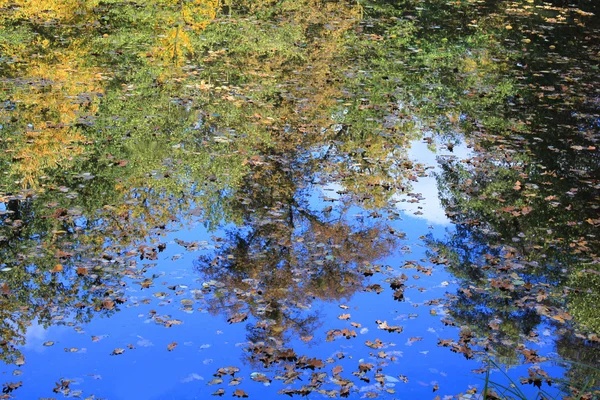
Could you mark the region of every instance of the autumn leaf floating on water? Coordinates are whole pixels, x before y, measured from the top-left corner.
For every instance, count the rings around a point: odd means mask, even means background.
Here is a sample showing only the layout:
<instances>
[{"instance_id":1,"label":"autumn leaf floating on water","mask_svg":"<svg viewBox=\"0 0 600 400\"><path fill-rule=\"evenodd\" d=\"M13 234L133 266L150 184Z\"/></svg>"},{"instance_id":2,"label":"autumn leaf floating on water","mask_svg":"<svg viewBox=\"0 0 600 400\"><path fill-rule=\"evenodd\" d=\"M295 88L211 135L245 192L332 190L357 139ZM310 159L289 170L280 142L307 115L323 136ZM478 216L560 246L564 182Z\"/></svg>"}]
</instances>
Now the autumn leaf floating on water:
<instances>
[{"instance_id":1,"label":"autumn leaf floating on water","mask_svg":"<svg viewBox=\"0 0 600 400\"><path fill-rule=\"evenodd\" d=\"M8 394L22 386L22 381L18 381L20 382L11 382L3 384L2 393ZM0 396L0 398L4 398L4 396ZM10 396L9 396L5 398L10 398Z\"/></svg>"},{"instance_id":2,"label":"autumn leaf floating on water","mask_svg":"<svg viewBox=\"0 0 600 400\"><path fill-rule=\"evenodd\" d=\"M230 324L243 322L243 321L247 320L248 316L248 314L246 313L237 313L232 316L226 321L230 323Z\"/></svg>"},{"instance_id":3,"label":"autumn leaf floating on water","mask_svg":"<svg viewBox=\"0 0 600 400\"><path fill-rule=\"evenodd\" d=\"M271 379L270 379L264 374L258 372L255 372L251 373L251 378L253 381L262 383L266 386L267 386L271 383Z\"/></svg>"},{"instance_id":4,"label":"autumn leaf floating on water","mask_svg":"<svg viewBox=\"0 0 600 400\"><path fill-rule=\"evenodd\" d=\"M377 320L376 322L378 325L378 329L385 330L389 332L394 332L401 333L403 330L402 326L391 326L387 324L387 321L383 321Z\"/></svg>"},{"instance_id":5,"label":"autumn leaf floating on water","mask_svg":"<svg viewBox=\"0 0 600 400\"><path fill-rule=\"evenodd\" d=\"M341 330L337 329L334 329L327 332L326 341L333 341L336 337L340 336L344 336L346 339L350 339L357 336L356 332L354 330L350 330L346 328Z\"/></svg>"},{"instance_id":6,"label":"autumn leaf floating on water","mask_svg":"<svg viewBox=\"0 0 600 400\"><path fill-rule=\"evenodd\" d=\"M231 367L227 367L219 368L217 371L213 376L217 377L221 378L220 377L228 375L232 377L234 377L235 374L241 370L237 367L229 366Z\"/></svg>"},{"instance_id":7,"label":"autumn leaf floating on water","mask_svg":"<svg viewBox=\"0 0 600 400\"><path fill-rule=\"evenodd\" d=\"M63 270L63 266L60 264L56 264L54 268L50 271L53 273L56 273L64 271Z\"/></svg>"},{"instance_id":8,"label":"autumn leaf floating on water","mask_svg":"<svg viewBox=\"0 0 600 400\"><path fill-rule=\"evenodd\" d=\"M232 378L230 382L229 381L229 386L236 386L240 384L241 384L243 378L239 377L235 377L237 378Z\"/></svg>"},{"instance_id":9,"label":"autumn leaf floating on water","mask_svg":"<svg viewBox=\"0 0 600 400\"><path fill-rule=\"evenodd\" d=\"M378 294L382 293L384 290L385 289L378 284L372 284L364 288L365 293L366 292L374 292Z\"/></svg>"},{"instance_id":10,"label":"autumn leaf floating on water","mask_svg":"<svg viewBox=\"0 0 600 400\"><path fill-rule=\"evenodd\" d=\"M76 273L80 276L84 276L88 274L88 269L84 267L79 267L76 269Z\"/></svg>"},{"instance_id":11,"label":"autumn leaf floating on water","mask_svg":"<svg viewBox=\"0 0 600 400\"><path fill-rule=\"evenodd\" d=\"M541 390L542 384L545 381L550 387L552 384L552 380L547 372L546 372L540 368L532 368L534 367L528 369L529 377L524 377L520 379L521 384L531 384Z\"/></svg>"},{"instance_id":12,"label":"autumn leaf floating on water","mask_svg":"<svg viewBox=\"0 0 600 400\"><path fill-rule=\"evenodd\" d=\"M307 359L306 356L303 356L299 358L297 362L297 366L301 369L312 369L310 370L320 369L325 367L325 363L321 360L320 359L314 358Z\"/></svg>"},{"instance_id":13,"label":"autumn leaf floating on water","mask_svg":"<svg viewBox=\"0 0 600 400\"><path fill-rule=\"evenodd\" d=\"M115 348L111 354L112 355L120 355L124 353L125 351L125 349L121 348Z\"/></svg>"},{"instance_id":14,"label":"autumn leaf floating on water","mask_svg":"<svg viewBox=\"0 0 600 400\"><path fill-rule=\"evenodd\" d=\"M106 310L110 310L114 309L115 303L112 299L108 298L105 298L102 303L102 308Z\"/></svg>"},{"instance_id":15,"label":"autumn leaf floating on water","mask_svg":"<svg viewBox=\"0 0 600 400\"><path fill-rule=\"evenodd\" d=\"M373 342L369 340L366 341L365 344L367 346L374 349L382 348L384 345L384 344L381 340L377 339Z\"/></svg>"},{"instance_id":16,"label":"autumn leaf floating on water","mask_svg":"<svg viewBox=\"0 0 600 400\"><path fill-rule=\"evenodd\" d=\"M11 294L10 288L6 282L2 282L4 283L0 284L0 294L7 296Z\"/></svg>"}]
</instances>

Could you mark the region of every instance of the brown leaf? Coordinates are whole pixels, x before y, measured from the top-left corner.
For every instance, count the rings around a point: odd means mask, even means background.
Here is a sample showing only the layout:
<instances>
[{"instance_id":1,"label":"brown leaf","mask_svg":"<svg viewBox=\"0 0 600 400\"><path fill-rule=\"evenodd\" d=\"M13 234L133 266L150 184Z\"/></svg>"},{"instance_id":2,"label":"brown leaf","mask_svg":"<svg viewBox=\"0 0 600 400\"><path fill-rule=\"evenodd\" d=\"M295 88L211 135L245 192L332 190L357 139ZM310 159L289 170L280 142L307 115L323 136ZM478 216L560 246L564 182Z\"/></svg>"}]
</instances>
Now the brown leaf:
<instances>
[{"instance_id":1,"label":"brown leaf","mask_svg":"<svg viewBox=\"0 0 600 400\"><path fill-rule=\"evenodd\" d=\"M378 325L378 329L385 330L389 332L394 332L401 333L403 330L404 329L400 326L389 326L386 321L380 322L382 321L378 320L376 322Z\"/></svg>"},{"instance_id":2,"label":"brown leaf","mask_svg":"<svg viewBox=\"0 0 600 400\"><path fill-rule=\"evenodd\" d=\"M4 283L0 284L0 294L7 296L10 295L11 292L7 283L6 282L2 282Z\"/></svg>"},{"instance_id":3,"label":"brown leaf","mask_svg":"<svg viewBox=\"0 0 600 400\"><path fill-rule=\"evenodd\" d=\"M280 350L277 356L278 359L284 361L294 361L297 359L297 355L293 349L282 349L284 350Z\"/></svg>"},{"instance_id":4,"label":"brown leaf","mask_svg":"<svg viewBox=\"0 0 600 400\"><path fill-rule=\"evenodd\" d=\"M226 321L230 323L230 324L242 322L248 319L248 314L246 313L237 313L233 315Z\"/></svg>"},{"instance_id":5,"label":"brown leaf","mask_svg":"<svg viewBox=\"0 0 600 400\"><path fill-rule=\"evenodd\" d=\"M533 208L528 206L526 206L521 209L521 213L522 215L526 215L532 212L530 211L533 211Z\"/></svg>"},{"instance_id":6,"label":"brown leaf","mask_svg":"<svg viewBox=\"0 0 600 400\"><path fill-rule=\"evenodd\" d=\"M323 361L319 359L315 358L311 358L313 359L309 359L306 361L307 367L314 370L315 368L319 369L324 367L325 365Z\"/></svg>"},{"instance_id":7,"label":"brown leaf","mask_svg":"<svg viewBox=\"0 0 600 400\"><path fill-rule=\"evenodd\" d=\"M56 264L54 268L50 271L53 273L56 273L64 271L63 270L63 266L60 264Z\"/></svg>"},{"instance_id":8,"label":"brown leaf","mask_svg":"<svg viewBox=\"0 0 600 400\"><path fill-rule=\"evenodd\" d=\"M341 398L342 397L345 398L349 397L350 393L350 390L348 386L344 386L340 389L339 393Z\"/></svg>"},{"instance_id":9,"label":"brown leaf","mask_svg":"<svg viewBox=\"0 0 600 400\"><path fill-rule=\"evenodd\" d=\"M56 254L55 252L55 257L58 258L69 258L73 256L73 254L71 253L60 250L57 250Z\"/></svg>"},{"instance_id":10,"label":"brown leaf","mask_svg":"<svg viewBox=\"0 0 600 400\"><path fill-rule=\"evenodd\" d=\"M520 181L516 181L514 186L513 189L517 191L521 190L522 186L521 188L521 183Z\"/></svg>"},{"instance_id":11,"label":"brown leaf","mask_svg":"<svg viewBox=\"0 0 600 400\"><path fill-rule=\"evenodd\" d=\"M140 282L141 288L149 288L153 283L152 279L145 279L144 281Z\"/></svg>"},{"instance_id":12,"label":"brown leaf","mask_svg":"<svg viewBox=\"0 0 600 400\"><path fill-rule=\"evenodd\" d=\"M384 291L383 287L380 286L382 285L376 284L372 284L365 287L364 291L367 292L374 292L378 294L379 294Z\"/></svg>"},{"instance_id":13,"label":"brown leaf","mask_svg":"<svg viewBox=\"0 0 600 400\"><path fill-rule=\"evenodd\" d=\"M404 299L404 291L403 289L399 289L395 291L393 295L394 300L401 301Z\"/></svg>"},{"instance_id":14,"label":"brown leaf","mask_svg":"<svg viewBox=\"0 0 600 400\"><path fill-rule=\"evenodd\" d=\"M240 384L242 380L242 378L238 377L237 378L233 378L229 383L229 386L235 386Z\"/></svg>"},{"instance_id":15,"label":"brown leaf","mask_svg":"<svg viewBox=\"0 0 600 400\"><path fill-rule=\"evenodd\" d=\"M362 372L367 372L371 370L374 366L373 364L369 363L359 363L359 371Z\"/></svg>"},{"instance_id":16,"label":"brown leaf","mask_svg":"<svg viewBox=\"0 0 600 400\"><path fill-rule=\"evenodd\" d=\"M84 267L79 267L76 269L76 273L80 276L84 276L88 274L88 269Z\"/></svg>"},{"instance_id":17,"label":"brown leaf","mask_svg":"<svg viewBox=\"0 0 600 400\"><path fill-rule=\"evenodd\" d=\"M251 379L254 381L266 384L267 385L271 383L271 379L270 379L265 375L261 373L256 372L251 374Z\"/></svg>"},{"instance_id":18,"label":"brown leaf","mask_svg":"<svg viewBox=\"0 0 600 400\"><path fill-rule=\"evenodd\" d=\"M105 298L102 303L102 308L107 309L105 310L110 310L114 309L114 306L115 304L113 300L109 298Z\"/></svg>"},{"instance_id":19,"label":"brown leaf","mask_svg":"<svg viewBox=\"0 0 600 400\"><path fill-rule=\"evenodd\" d=\"M225 375L229 375L233 377L236 373L240 371L241 370L237 367L232 366L228 367L218 368L217 372L212 376L221 377Z\"/></svg>"},{"instance_id":20,"label":"brown leaf","mask_svg":"<svg viewBox=\"0 0 600 400\"><path fill-rule=\"evenodd\" d=\"M22 381L18 381L20 382L9 382L4 384L3 386L2 393L6 393L6 394L10 393L15 390L22 386ZM12 398L11 395L5 398L7 398ZM2 395L0 395L0 398L4 398Z\"/></svg>"},{"instance_id":21,"label":"brown leaf","mask_svg":"<svg viewBox=\"0 0 600 400\"><path fill-rule=\"evenodd\" d=\"M384 345L382 341L378 339L375 339L375 342L372 342L368 340L364 343L369 347L375 349L377 349L383 347Z\"/></svg>"},{"instance_id":22,"label":"brown leaf","mask_svg":"<svg viewBox=\"0 0 600 400\"><path fill-rule=\"evenodd\" d=\"M350 330L346 328L341 331L341 332L343 336L347 339L349 339L357 336L356 332L354 330Z\"/></svg>"}]
</instances>

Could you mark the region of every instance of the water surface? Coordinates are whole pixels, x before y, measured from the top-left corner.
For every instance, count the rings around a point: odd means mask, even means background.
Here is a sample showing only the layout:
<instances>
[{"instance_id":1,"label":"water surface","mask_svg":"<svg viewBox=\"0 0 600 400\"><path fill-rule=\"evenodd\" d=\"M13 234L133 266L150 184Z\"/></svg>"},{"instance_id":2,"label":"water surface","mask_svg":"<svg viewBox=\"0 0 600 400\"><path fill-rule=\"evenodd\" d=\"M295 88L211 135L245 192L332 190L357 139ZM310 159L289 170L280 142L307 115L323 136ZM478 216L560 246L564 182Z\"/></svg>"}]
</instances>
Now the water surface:
<instances>
[{"instance_id":1,"label":"water surface","mask_svg":"<svg viewBox=\"0 0 600 400\"><path fill-rule=\"evenodd\" d=\"M353 1L73 0L31 1L0 1L0 343L2 398L205 399L211 395L244 398L304 397L309 398L592 398L599 394L600 362L600 268L598 263L600 96L600 33L595 2L487 1Z\"/></svg>"}]
</instances>

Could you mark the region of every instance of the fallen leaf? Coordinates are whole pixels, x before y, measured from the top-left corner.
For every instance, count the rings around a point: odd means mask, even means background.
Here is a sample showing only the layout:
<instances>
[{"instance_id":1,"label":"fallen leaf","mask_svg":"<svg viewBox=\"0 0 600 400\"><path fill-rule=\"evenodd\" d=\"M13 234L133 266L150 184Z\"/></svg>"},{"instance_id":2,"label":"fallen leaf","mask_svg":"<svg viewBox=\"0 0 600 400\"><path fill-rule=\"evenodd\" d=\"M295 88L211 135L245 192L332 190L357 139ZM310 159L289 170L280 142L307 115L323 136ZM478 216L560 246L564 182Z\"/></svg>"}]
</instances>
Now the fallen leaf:
<instances>
[{"instance_id":1,"label":"fallen leaf","mask_svg":"<svg viewBox=\"0 0 600 400\"><path fill-rule=\"evenodd\" d=\"M230 323L230 324L242 322L248 319L248 314L246 313L237 313L233 315L226 321Z\"/></svg>"},{"instance_id":2,"label":"fallen leaf","mask_svg":"<svg viewBox=\"0 0 600 400\"><path fill-rule=\"evenodd\" d=\"M378 325L378 329L385 330L389 332L394 332L401 333L403 330L404 329L400 326L389 326L387 323L387 321L383 321L377 320L376 322Z\"/></svg>"},{"instance_id":3,"label":"fallen leaf","mask_svg":"<svg viewBox=\"0 0 600 400\"><path fill-rule=\"evenodd\" d=\"M125 349L121 348L115 348L111 354L112 355L120 355L124 353L125 351Z\"/></svg>"}]
</instances>

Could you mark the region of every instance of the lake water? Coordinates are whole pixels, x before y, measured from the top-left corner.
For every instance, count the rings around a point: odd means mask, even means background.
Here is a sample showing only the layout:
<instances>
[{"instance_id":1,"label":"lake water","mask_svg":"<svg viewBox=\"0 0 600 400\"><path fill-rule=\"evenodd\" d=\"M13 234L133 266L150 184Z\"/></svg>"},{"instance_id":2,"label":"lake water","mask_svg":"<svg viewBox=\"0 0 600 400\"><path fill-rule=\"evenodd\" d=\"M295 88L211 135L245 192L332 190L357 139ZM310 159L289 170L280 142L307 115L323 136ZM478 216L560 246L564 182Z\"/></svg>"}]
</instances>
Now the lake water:
<instances>
[{"instance_id":1,"label":"lake water","mask_svg":"<svg viewBox=\"0 0 600 400\"><path fill-rule=\"evenodd\" d=\"M138 1L96 0L0 1L0 368L1 398L176 399L297 397L301 398L472 399L597 398L600 394L600 275L598 227L600 223L600 10L595 1L468 1L158 0Z\"/></svg>"}]
</instances>

